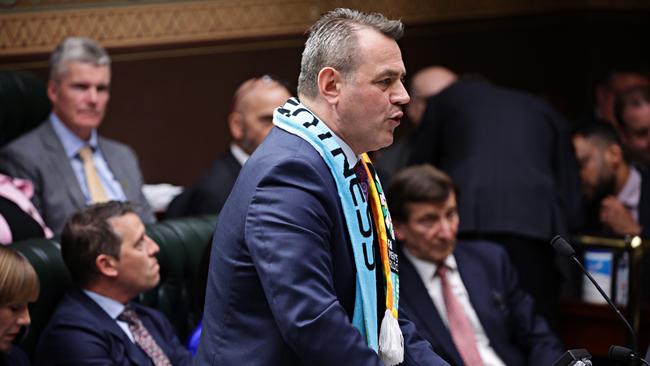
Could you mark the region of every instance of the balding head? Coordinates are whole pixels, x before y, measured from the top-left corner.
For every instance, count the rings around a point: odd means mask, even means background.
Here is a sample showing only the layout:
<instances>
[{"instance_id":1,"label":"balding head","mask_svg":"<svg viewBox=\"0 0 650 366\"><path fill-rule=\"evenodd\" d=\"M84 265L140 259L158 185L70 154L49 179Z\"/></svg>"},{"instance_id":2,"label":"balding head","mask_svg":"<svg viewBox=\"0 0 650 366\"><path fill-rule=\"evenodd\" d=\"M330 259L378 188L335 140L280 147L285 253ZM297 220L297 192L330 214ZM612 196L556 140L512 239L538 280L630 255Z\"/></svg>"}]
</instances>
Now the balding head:
<instances>
[{"instance_id":1,"label":"balding head","mask_svg":"<svg viewBox=\"0 0 650 366\"><path fill-rule=\"evenodd\" d=\"M417 126L421 123L426 106L426 99L437 94L457 80L457 76L451 71L443 67L435 66L430 66L419 71L411 78L411 101L407 109L408 116L413 123Z\"/></svg>"},{"instance_id":2,"label":"balding head","mask_svg":"<svg viewBox=\"0 0 650 366\"><path fill-rule=\"evenodd\" d=\"M248 154L252 154L270 131L272 127L272 119L274 110L291 97L289 90L281 83L266 75L262 77L250 79L241 84L237 90L233 98L233 107L228 119L230 132L234 142Z\"/></svg>"}]
</instances>

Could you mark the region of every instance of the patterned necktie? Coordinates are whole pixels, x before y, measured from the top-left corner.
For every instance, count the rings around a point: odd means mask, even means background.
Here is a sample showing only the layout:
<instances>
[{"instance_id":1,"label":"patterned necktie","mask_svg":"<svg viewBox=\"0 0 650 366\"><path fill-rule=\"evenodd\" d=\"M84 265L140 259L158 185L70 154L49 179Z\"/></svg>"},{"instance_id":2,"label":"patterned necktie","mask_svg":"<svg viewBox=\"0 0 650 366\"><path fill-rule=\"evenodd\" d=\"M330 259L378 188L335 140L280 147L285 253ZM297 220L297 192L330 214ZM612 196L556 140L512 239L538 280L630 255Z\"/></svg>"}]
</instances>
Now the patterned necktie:
<instances>
[{"instance_id":1,"label":"patterned necktie","mask_svg":"<svg viewBox=\"0 0 650 366\"><path fill-rule=\"evenodd\" d=\"M159 346L145 327L133 309L128 305L123 312L119 315L117 319L128 323L129 330L132 332L135 341L153 362L155 366L171 366L171 363L163 351Z\"/></svg>"},{"instance_id":2,"label":"patterned necktie","mask_svg":"<svg viewBox=\"0 0 650 366\"><path fill-rule=\"evenodd\" d=\"M436 271L436 275L440 278L443 296L448 318L448 327L455 345L465 365L470 366L482 366L483 364L478 349L474 332L462 306L459 300L453 292L446 276L448 269L445 265L439 265Z\"/></svg>"},{"instance_id":3,"label":"patterned necktie","mask_svg":"<svg viewBox=\"0 0 650 366\"><path fill-rule=\"evenodd\" d=\"M359 183L360 186L363 192L364 196L367 202L368 196L368 192L369 186L368 175L361 159L360 159L354 167L354 171L357 176Z\"/></svg>"},{"instance_id":4,"label":"patterned necktie","mask_svg":"<svg viewBox=\"0 0 650 366\"><path fill-rule=\"evenodd\" d=\"M77 152L82 162L87 185L91 201L91 203L96 203L105 202L109 200L107 193L102 185L93 161L92 151L89 146L84 146Z\"/></svg>"}]
</instances>

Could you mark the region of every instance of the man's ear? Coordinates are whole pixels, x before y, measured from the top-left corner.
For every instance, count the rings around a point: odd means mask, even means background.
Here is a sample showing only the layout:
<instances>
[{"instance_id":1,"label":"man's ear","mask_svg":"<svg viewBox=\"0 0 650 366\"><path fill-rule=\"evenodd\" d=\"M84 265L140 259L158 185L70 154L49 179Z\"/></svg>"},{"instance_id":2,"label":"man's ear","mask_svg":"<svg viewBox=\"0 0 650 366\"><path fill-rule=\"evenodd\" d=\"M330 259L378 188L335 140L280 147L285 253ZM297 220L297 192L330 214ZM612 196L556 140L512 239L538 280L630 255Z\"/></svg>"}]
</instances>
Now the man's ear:
<instances>
[{"instance_id":1,"label":"man's ear","mask_svg":"<svg viewBox=\"0 0 650 366\"><path fill-rule=\"evenodd\" d=\"M242 116L240 112L231 112L228 117L228 124L231 136L236 141L242 141L244 134L244 130Z\"/></svg>"},{"instance_id":2,"label":"man's ear","mask_svg":"<svg viewBox=\"0 0 650 366\"><path fill-rule=\"evenodd\" d=\"M616 144L612 144L606 149L605 154L605 158L611 163L616 164L620 164L625 161L624 160L624 154L622 149L620 145Z\"/></svg>"},{"instance_id":3,"label":"man's ear","mask_svg":"<svg viewBox=\"0 0 650 366\"><path fill-rule=\"evenodd\" d=\"M57 96L57 90L59 86L54 80L49 80L47 86L47 93L48 97L53 104L56 100Z\"/></svg>"},{"instance_id":4,"label":"man's ear","mask_svg":"<svg viewBox=\"0 0 650 366\"><path fill-rule=\"evenodd\" d=\"M107 277L113 277L111 278L117 277L119 271L118 271L116 266L117 260L113 257L109 255L105 254L101 254L96 257L95 264L99 272L103 275Z\"/></svg>"},{"instance_id":5,"label":"man's ear","mask_svg":"<svg viewBox=\"0 0 650 366\"><path fill-rule=\"evenodd\" d=\"M331 67L325 67L319 72L318 77L318 86L319 92L324 99L330 104L336 104L340 95L341 90L341 86L343 79L343 75L335 69Z\"/></svg>"}]
</instances>

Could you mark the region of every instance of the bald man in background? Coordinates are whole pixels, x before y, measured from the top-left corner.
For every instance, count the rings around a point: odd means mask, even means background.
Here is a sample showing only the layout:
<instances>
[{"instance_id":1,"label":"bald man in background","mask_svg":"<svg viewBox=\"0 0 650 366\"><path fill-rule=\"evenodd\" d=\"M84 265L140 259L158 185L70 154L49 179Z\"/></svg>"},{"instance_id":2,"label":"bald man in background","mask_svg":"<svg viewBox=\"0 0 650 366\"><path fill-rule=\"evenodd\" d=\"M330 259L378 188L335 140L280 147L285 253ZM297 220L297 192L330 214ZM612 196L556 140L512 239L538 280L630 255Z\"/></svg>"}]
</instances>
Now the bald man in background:
<instances>
[{"instance_id":1,"label":"bald man in background","mask_svg":"<svg viewBox=\"0 0 650 366\"><path fill-rule=\"evenodd\" d=\"M281 82L267 75L261 77L249 79L242 83L233 96L233 108L228 117L228 126L232 139L229 149L216 160L211 167L200 179L197 183L175 198L170 205L166 217L177 217L210 214L218 214L226 200L239 174L241 168L248 158L262 142L273 126L272 121L273 111L292 96L287 87Z\"/></svg>"},{"instance_id":2,"label":"bald man in background","mask_svg":"<svg viewBox=\"0 0 650 366\"><path fill-rule=\"evenodd\" d=\"M383 184L387 186L390 182L391 176L401 169L407 166L414 141L414 133L420 125L426 108L426 102L428 98L437 94L444 89L457 80L457 76L448 69L438 66L432 66L419 70L411 79L410 94L411 100L406 109L406 113L412 126L411 132L387 148L381 150L377 156L375 162L375 166L381 179Z\"/></svg>"}]
</instances>

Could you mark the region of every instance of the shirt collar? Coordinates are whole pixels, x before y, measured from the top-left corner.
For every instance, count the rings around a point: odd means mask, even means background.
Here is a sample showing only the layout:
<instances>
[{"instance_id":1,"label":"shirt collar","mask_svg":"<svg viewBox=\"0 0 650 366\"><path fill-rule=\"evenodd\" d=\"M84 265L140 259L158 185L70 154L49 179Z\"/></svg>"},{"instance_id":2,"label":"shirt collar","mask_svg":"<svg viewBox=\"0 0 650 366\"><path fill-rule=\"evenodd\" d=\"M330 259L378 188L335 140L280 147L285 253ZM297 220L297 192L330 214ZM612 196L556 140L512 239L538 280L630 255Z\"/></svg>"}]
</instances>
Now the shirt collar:
<instances>
[{"instance_id":1,"label":"shirt collar","mask_svg":"<svg viewBox=\"0 0 650 366\"><path fill-rule=\"evenodd\" d=\"M236 161L237 160L242 167L246 162L250 156L240 147L234 143L230 143L230 150Z\"/></svg>"},{"instance_id":2,"label":"shirt collar","mask_svg":"<svg viewBox=\"0 0 650 366\"><path fill-rule=\"evenodd\" d=\"M112 319L116 319L125 309L125 305L115 300L86 289L82 289L85 294L87 295L101 307Z\"/></svg>"},{"instance_id":3,"label":"shirt collar","mask_svg":"<svg viewBox=\"0 0 650 366\"><path fill-rule=\"evenodd\" d=\"M335 133L332 130L332 134L334 138L338 144L341 148L346 158L350 165L350 167L354 167L360 159L360 156L357 156L346 142Z\"/></svg>"},{"instance_id":4,"label":"shirt collar","mask_svg":"<svg viewBox=\"0 0 650 366\"><path fill-rule=\"evenodd\" d=\"M640 200L641 188L641 177L640 173L634 166L630 166L630 173L628 178L625 184L620 192L617 197L620 202L629 209L637 209Z\"/></svg>"},{"instance_id":5,"label":"shirt collar","mask_svg":"<svg viewBox=\"0 0 650 366\"><path fill-rule=\"evenodd\" d=\"M403 246L403 253L410 261L413 265L420 276L424 280L428 280L432 279L435 275L438 266L436 263L418 258L411 254L407 248ZM457 263L452 253L444 260L444 265L452 272L457 270Z\"/></svg>"},{"instance_id":6,"label":"shirt collar","mask_svg":"<svg viewBox=\"0 0 650 366\"><path fill-rule=\"evenodd\" d=\"M97 133L95 129L92 130L90 138L88 141L82 140L63 124L57 115L53 111L50 115L50 120L55 133L61 142L66 153L69 158L75 157L80 149L88 144L94 151L97 147Z\"/></svg>"}]
</instances>

